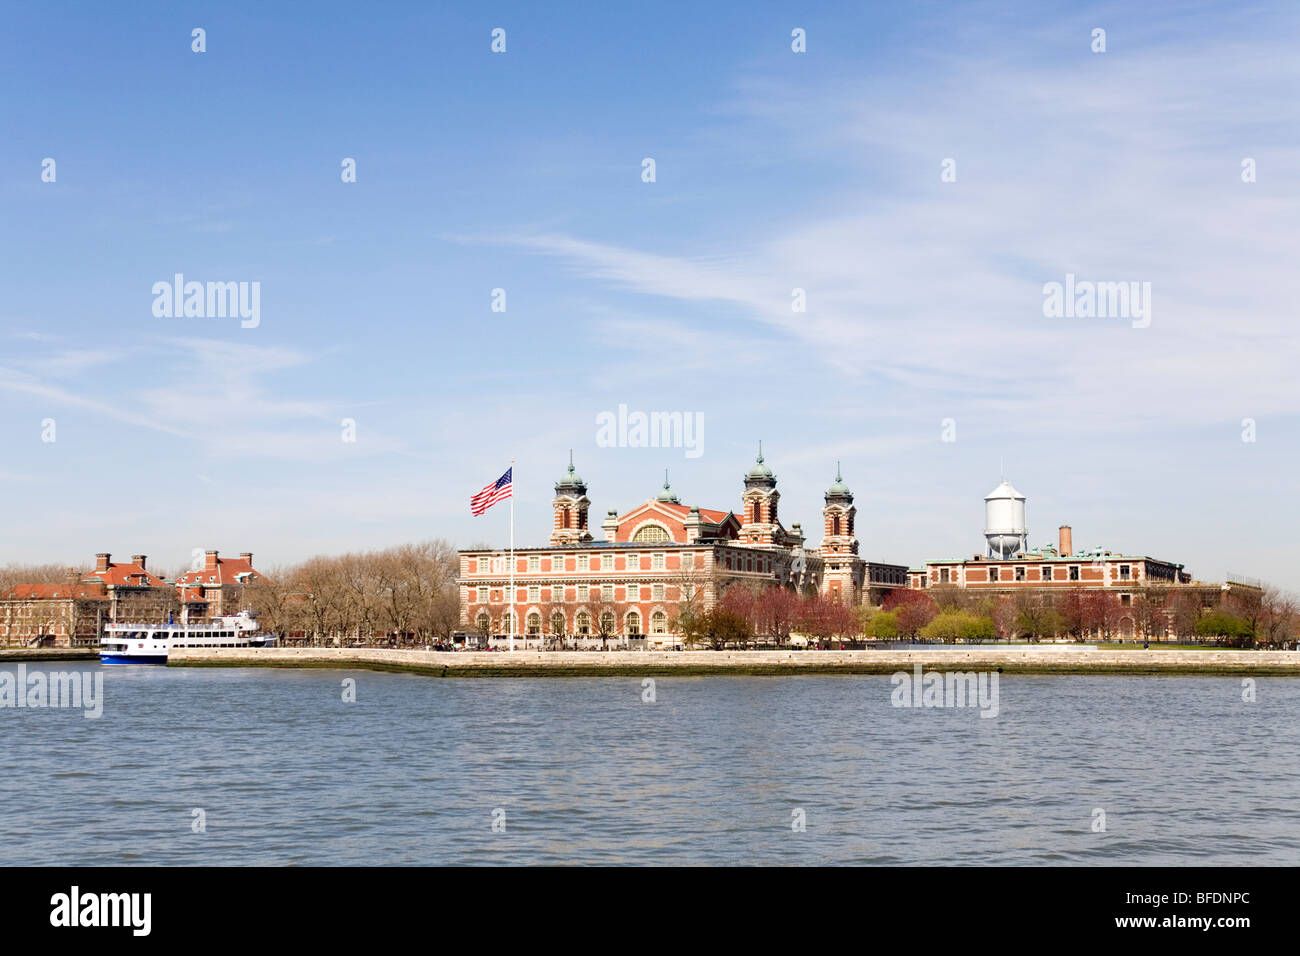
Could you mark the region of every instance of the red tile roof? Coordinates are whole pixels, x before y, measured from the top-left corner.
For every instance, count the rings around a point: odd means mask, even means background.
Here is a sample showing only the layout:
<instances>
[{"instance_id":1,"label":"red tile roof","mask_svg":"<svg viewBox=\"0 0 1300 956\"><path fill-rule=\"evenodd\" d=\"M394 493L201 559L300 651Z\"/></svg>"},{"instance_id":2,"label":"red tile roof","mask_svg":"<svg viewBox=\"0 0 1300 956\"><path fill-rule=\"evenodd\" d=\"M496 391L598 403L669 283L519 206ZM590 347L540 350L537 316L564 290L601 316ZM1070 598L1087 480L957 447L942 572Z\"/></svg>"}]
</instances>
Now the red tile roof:
<instances>
[{"instance_id":1,"label":"red tile roof","mask_svg":"<svg viewBox=\"0 0 1300 956\"><path fill-rule=\"evenodd\" d=\"M7 600L23 600L66 599L71 597L102 600L107 598L102 584L95 582L77 582L72 584L22 584L13 586L1 595L0 598Z\"/></svg>"},{"instance_id":2,"label":"red tile roof","mask_svg":"<svg viewBox=\"0 0 1300 956\"><path fill-rule=\"evenodd\" d=\"M255 577L260 576L249 561L241 558L216 558L216 568L205 568L195 571L188 571L177 578L176 585L181 588L197 586L214 586L239 583L239 575L250 574Z\"/></svg>"},{"instance_id":3,"label":"red tile roof","mask_svg":"<svg viewBox=\"0 0 1300 956\"><path fill-rule=\"evenodd\" d=\"M713 524L720 524L732 513L717 510L700 508L699 512L704 520ZM662 508L673 511L685 519L689 514L690 508L682 504L659 502L654 502Z\"/></svg>"},{"instance_id":4,"label":"red tile roof","mask_svg":"<svg viewBox=\"0 0 1300 956\"><path fill-rule=\"evenodd\" d=\"M106 570L93 570L87 574L83 580L88 581L92 578L97 578L106 585L118 587L165 586L165 582L139 565L130 563L110 563Z\"/></svg>"}]
</instances>

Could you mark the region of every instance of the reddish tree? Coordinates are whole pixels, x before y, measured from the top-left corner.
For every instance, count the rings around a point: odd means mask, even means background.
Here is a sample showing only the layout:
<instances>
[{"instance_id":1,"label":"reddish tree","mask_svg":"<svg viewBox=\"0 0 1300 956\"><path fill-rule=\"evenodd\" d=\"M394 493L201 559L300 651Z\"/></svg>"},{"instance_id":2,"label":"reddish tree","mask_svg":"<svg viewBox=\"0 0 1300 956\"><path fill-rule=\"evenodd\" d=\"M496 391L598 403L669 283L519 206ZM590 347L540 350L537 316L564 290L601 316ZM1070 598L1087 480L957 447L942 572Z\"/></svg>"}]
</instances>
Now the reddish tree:
<instances>
[{"instance_id":1,"label":"reddish tree","mask_svg":"<svg viewBox=\"0 0 1300 956\"><path fill-rule=\"evenodd\" d=\"M1075 588L1063 593L1057 603L1057 609L1061 616L1062 623L1067 633L1076 640L1081 640L1084 633L1088 626L1087 592L1079 588Z\"/></svg>"},{"instance_id":2,"label":"reddish tree","mask_svg":"<svg viewBox=\"0 0 1300 956\"><path fill-rule=\"evenodd\" d=\"M1112 636L1121 615L1121 606L1117 597L1102 590L1095 590L1086 593L1083 603L1085 629L1096 633L1101 639L1107 639Z\"/></svg>"},{"instance_id":3,"label":"reddish tree","mask_svg":"<svg viewBox=\"0 0 1300 956\"><path fill-rule=\"evenodd\" d=\"M1018 611L1015 603L1010 597L1004 596L996 601L990 611L997 635L1004 640L1011 640L1016 634L1016 622Z\"/></svg>"},{"instance_id":4,"label":"reddish tree","mask_svg":"<svg viewBox=\"0 0 1300 956\"><path fill-rule=\"evenodd\" d=\"M909 589L896 589L887 596L882 604L882 610L896 612L898 628L901 636L914 640L919 631L938 614L937 604L927 595L920 591Z\"/></svg>"}]
</instances>

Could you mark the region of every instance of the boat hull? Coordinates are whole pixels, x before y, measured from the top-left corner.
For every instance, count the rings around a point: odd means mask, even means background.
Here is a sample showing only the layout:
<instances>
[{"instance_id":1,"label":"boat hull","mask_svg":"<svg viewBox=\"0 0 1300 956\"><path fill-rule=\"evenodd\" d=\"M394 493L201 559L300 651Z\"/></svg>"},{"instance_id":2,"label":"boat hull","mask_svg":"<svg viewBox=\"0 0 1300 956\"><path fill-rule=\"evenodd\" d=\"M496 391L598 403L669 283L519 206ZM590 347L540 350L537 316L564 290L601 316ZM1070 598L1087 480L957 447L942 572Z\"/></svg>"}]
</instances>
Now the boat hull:
<instances>
[{"instance_id":1,"label":"boat hull","mask_svg":"<svg viewBox=\"0 0 1300 956\"><path fill-rule=\"evenodd\" d=\"M141 664L164 665L168 662L166 653L159 655L133 655L100 653L100 660L101 664Z\"/></svg>"}]
</instances>

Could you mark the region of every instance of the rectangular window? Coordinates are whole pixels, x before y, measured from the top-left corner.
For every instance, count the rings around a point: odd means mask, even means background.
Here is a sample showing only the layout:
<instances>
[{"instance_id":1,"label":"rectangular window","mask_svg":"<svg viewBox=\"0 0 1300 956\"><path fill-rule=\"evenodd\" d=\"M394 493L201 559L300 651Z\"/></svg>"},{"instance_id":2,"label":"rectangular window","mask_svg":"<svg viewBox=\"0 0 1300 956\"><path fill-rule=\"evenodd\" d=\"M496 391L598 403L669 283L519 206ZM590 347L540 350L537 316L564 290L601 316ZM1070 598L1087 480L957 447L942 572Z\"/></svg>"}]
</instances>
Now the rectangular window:
<instances>
[{"instance_id":1,"label":"rectangular window","mask_svg":"<svg viewBox=\"0 0 1300 956\"><path fill-rule=\"evenodd\" d=\"M653 587L653 601L663 601L665 596L665 586L662 584L655 584Z\"/></svg>"},{"instance_id":2,"label":"rectangular window","mask_svg":"<svg viewBox=\"0 0 1300 956\"><path fill-rule=\"evenodd\" d=\"M683 570L692 570L694 567L694 561L695 555L692 553L687 553L682 555L681 564Z\"/></svg>"},{"instance_id":3,"label":"rectangular window","mask_svg":"<svg viewBox=\"0 0 1300 956\"><path fill-rule=\"evenodd\" d=\"M1014 579L1017 581L1024 581L1026 578L1024 566L1018 566L1015 568Z\"/></svg>"},{"instance_id":4,"label":"rectangular window","mask_svg":"<svg viewBox=\"0 0 1300 956\"><path fill-rule=\"evenodd\" d=\"M655 553L652 558L652 570L663 570L665 566L665 555L662 553Z\"/></svg>"},{"instance_id":5,"label":"rectangular window","mask_svg":"<svg viewBox=\"0 0 1300 956\"><path fill-rule=\"evenodd\" d=\"M530 585L528 589L528 602L536 602L540 600L540 588L536 585Z\"/></svg>"},{"instance_id":6,"label":"rectangular window","mask_svg":"<svg viewBox=\"0 0 1300 956\"><path fill-rule=\"evenodd\" d=\"M488 589L485 587L479 587L477 590L477 603L483 604L488 603Z\"/></svg>"},{"instance_id":7,"label":"rectangular window","mask_svg":"<svg viewBox=\"0 0 1300 956\"><path fill-rule=\"evenodd\" d=\"M628 557L628 570L641 570L641 558L640 554L630 554Z\"/></svg>"},{"instance_id":8,"label":"rectangular window","mask_svg":"<svg viewBox=\"0 0 1300 956\"><path fill-rule=\"evenodd\" d=\"M603 584L600 589L600 598L602 602L612 602L614 599L614 588L613 584Z\"/></svg>"},{"instance_id":9,"label":"rectangular window","mask_svg":"<svg viewBox=\"0 0 1300 956\"><path fill-rule=\"evenodd\" d=\"M1068 570L1068 576L1070 581L1078 581L1080 578L1080 568L1076 565L1071 565Z\"/></svg>"},{"instance_id":10,"label":"rectangular window","mask_svg":"<svg viewBox=\"0 0 1300 956\"><path fill-rule=\"evenodd\" d=\"M1048 581L1052 580L1052 570L1051 566L1042 566L1040 570L1040 576L1043 581Z\"/></svg>"},{"instance_id":11,"label":"rectangular window","mask_svg":"<svg viewBox=\"0 0 1300 956\"><path fill-rule=\"evenodd\" d=\"M540 556L529 556L528 561L528 571L531 573L535 573L540 571Z\"/></svg>"},{"instance_id":12,"label":"rectangular window","mask_svg":"<svg viewBox=\"0 0 1300 956\"><path fill-rule=\"evenodd\" d=\"M602 570L607 571L612 571L614 568L614 556L610 554L602 555Z\"/></svg>"},{"instance_id":13,"label":"rectangular window","mask_svg":"<svg viewBox=\"0 0 1300 956\"><path fill-rule=\"evenodd\" d=\"M1129 580L1131 570L1130 565L1120 565L1120 576L1121 580Z\"/></svg>"},{"instance_id":14,"label":"rectangular window","mask_svg":"<svg viewBox=\"0 0 1300 956\"><path fill-rule=\"evenodd\" d=\"M641 590L639 585L632 584L628 586L628 602L639 602L641 599L640 590Z\"/></svg>"},{"instance_id":15,"label":"rectangular window","mask_svg":"<svg viewBox=\"0 0 1300 956\"><path fill-rule=\"evenodd\" d=\"M939 572L939 583L949 583L949 569L945 568L941 568Z\"/></svg>"}]
</instances>

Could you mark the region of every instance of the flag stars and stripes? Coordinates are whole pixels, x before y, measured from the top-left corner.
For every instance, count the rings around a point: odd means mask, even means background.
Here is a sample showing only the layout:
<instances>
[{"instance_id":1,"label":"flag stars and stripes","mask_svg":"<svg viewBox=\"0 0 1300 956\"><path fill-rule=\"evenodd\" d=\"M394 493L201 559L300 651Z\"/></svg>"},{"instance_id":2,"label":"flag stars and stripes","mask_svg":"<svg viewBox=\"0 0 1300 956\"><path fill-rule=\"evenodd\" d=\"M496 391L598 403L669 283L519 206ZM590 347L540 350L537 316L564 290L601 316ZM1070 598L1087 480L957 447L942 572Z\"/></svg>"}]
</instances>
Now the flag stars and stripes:
<instances>
[{"instance_id":1,"label":"flag stars and stripes","mask_svg":"<svg viewBox=\"0 0 1300 956\"><path fill-rule=\"evenodd\" d=\"M488 484L478 493L471 498L471 511L473 515L481 515L490 507L498 502L512 497L512 476L513 466L496 481Z\"/></svg>"}]
</instances>

